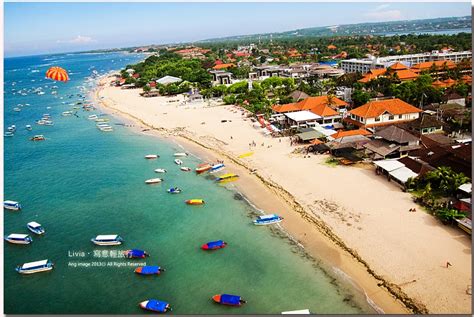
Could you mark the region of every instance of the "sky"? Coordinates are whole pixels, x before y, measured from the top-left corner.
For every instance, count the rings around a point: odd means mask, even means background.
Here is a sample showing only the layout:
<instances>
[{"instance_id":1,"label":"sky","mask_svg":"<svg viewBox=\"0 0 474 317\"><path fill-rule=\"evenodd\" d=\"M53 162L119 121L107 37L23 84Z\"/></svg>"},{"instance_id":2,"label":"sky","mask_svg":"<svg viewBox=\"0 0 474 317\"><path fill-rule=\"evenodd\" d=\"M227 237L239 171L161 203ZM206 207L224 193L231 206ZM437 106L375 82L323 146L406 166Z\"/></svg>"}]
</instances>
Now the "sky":
<instances>
[{"instance_id":1,"label":"sky","mask_svg":"<svg viewBox=\"0 0 474 317\"><path fill-rule=\"evenodd\" d=\"M300 28L369 22L377 22L471 15L471 2L444 3L440 2L396 3L381 2L359 3L324 2L300 3L250 3L246 2L234 3L178 3L116 3L105 2L99 3L38 3L6 2L4 6L4 56L16 56L110 48L197 41L209 38L260 33L287 31Z\"/></svg>"}]
</instances>

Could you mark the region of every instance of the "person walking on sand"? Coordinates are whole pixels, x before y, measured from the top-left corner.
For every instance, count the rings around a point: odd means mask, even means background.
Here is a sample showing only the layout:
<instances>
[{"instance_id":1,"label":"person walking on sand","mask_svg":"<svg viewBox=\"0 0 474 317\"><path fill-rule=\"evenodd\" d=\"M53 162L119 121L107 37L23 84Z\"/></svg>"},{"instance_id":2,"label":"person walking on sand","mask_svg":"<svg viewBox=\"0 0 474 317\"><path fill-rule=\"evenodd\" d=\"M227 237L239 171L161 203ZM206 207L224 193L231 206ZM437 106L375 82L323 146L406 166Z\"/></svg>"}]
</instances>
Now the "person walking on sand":
<instances>
[{"instance_id":1,"label":"person walking on sand","mask_svg":"<svg viewBox=\"0 0 474 317\"><path fill-rule=\"evenodd\" d=\"M453 266L452 265L448 260L446 263L446 268L449 268L449 266Z\"/></svg>"}]
</instances>

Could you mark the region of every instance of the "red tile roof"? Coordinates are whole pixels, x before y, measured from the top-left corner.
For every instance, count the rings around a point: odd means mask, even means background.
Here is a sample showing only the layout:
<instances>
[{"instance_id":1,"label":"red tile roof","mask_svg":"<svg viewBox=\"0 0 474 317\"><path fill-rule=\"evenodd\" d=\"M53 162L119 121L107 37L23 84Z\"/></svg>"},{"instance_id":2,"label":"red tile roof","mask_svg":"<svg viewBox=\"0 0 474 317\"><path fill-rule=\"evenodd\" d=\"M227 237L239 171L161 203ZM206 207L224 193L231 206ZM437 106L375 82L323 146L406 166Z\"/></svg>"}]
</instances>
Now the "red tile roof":
<instances>
[{"instance_id":1,"label":"red tile roof","mask_svg":"<svg viewBox=\"0 0 474 317\"><path fill-rule=\"evenodd\" d=\"M219 64L214 66L213 69L215 70L224 69L234 67L236 66L232 63L228 63L226 64Z\"/></svg>"},{"instance_id":2,"label":"red tile roof","mask_svg":"<svg viewBox=\"0 0 474 317\"><path fill-rule=\"evenodd\" d=\"M348 113L364 118L374 118L379 116L385 112L387 112L393 115L396 115L412 113L418 113L423 111L397 98L384 100L372 101L350 111Z\"/></svg>"},{"instance_id":3,"label":"red tile roof","mask_svg":"<svg viewBox=\"0 0 474 317\"><path fill-rule=\"evenodd\" d=\"M330 107L338 107L347 106L347 103L333 96L331 104L328 103L328 96L319 96L317 97L309 97L300 101L296 103L292 103L283 105L276 105L271 108L276 112L282 113L286 112L295 111L308 110L314 113L323 117L334 116L339 113Z\"/></svg>"},{"instance_id":4,"label":"red tile roof","mask_svg":"<svg viewBox=\"0 0 474 317\"><path fill-rule=\"evenodd\" d=\"M296 111L300 110L298 106L294 103L288 103L290 104L279 105L275 105L271 108L276 112L283 113L292 111Z\"/></svg>"},{"instance_id":5,"label":"red tile roof","mask_svg":"<svg viewBox=\"0 0 474 317\"><path fill-rule=\"evenodd\" d=\"M368 131L364 129L358 129L356 130L340 131L330 136L333 137L335 139L337 139L343 137L357 135L363 135L363 136L367 135L371 135L371 132Z\"/></svg>"},{"instance_id":6,"label":"red tile roof","mask_svg":"<svg viewBox=\"0 0 474 317\"><path fill-rule=\"evenodd\" d=\"M455 68L456 67L455 63L449 60L443 60L439 61L432 61L420 63L415 65L411 67L411 70L415 72L428 71L434 65L439 69L443 69L445 64L448 68L449 69Z\"/></svg>"},{"instance_id":7,"label":"red tile roof","mask_svg":"<svg viewBox=\"0 0 474 317\"><path fill-rule=\"evenodd\" d=\"M393 71L405 70L408 69L405 65L399 62L394 63L393 65L389 66L389 69Z\"/></svg>"}]
</instances>

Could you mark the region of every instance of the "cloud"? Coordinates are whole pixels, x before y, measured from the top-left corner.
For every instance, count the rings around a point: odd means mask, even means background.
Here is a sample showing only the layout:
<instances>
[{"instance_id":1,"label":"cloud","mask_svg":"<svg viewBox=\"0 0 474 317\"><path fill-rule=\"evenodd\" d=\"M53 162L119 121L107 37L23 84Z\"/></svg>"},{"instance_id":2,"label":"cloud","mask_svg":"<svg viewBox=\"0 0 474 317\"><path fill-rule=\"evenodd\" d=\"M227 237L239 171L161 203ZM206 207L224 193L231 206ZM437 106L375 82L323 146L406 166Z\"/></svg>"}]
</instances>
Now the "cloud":
<instances>
[{"instance_id":1,"label":"cloud","mask_svg":"<svg viewBox=\"0 0 474 317\"><path fill-rule=\"evenodd\" d=\"M78 35L74 38L69 40L57 40L57 43L62 43L79 44L96 43L97 41L92 38L91 37Z\"/></svg>"},{"instance_id":2,"label":"cloud","mask_svg":"<svg viewBox=\"0 0 474 317\"><path fill-rule=\"evenodd\" d=\"M390 7L390 5L388 4L381 4L376 7L372 10L363 15L372 20L386 21L389 20L398 20L402 19L402 15L400 10L384 10Z\"/></svg>"}]
</instances>

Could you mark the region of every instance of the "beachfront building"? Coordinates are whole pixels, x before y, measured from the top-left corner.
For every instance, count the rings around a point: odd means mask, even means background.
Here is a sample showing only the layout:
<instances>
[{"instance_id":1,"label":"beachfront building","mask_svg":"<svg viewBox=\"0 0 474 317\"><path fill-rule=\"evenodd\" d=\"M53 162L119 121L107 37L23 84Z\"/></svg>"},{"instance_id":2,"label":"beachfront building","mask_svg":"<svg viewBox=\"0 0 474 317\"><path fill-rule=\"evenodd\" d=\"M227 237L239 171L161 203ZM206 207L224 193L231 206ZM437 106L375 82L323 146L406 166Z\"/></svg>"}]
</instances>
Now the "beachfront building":
<instances>
[{"instance_id":1,"label":"beachfront building","mask_svg":"<svg viewBox=\"0 0 474 317\"><path fill-rule=\"evenodd\" d=\"M157 84L166 85L175 83L179 83L183 81L182 79L177 77L171 76L165 76L157 80L156 81Z\"/></svg>"},{"instance_id":2,"label":"beachfront building","mask_svg":"<svg viewBox=\"0 0 474 317\"><path fill-rule=\"evenodd\" d=\"M411 134L407 131L396 126L392 125L375 132L373 135L373 140L364 145L367 155L374 160L406 156L411 152L420 149L419 138Z\"/></svg>"},{"instance_id":3,"label":"beachfront building","mask_svg":"<svg viewBox=\"0 0 474 317\"><path fill-rule=\"evenodd\" d=\"M386 160L382 160L374 162L374 164L376 167L375 171L377 175L385 175L389 181L394 181L402 187L405 187L405 183L407 182L409 178L415 178L419 175L414 172L409 168L405 166L406 165L396 159L390 159Z\"/></svg>"},{"instance_id":4,"label":"beachfront building","mask_svg":"<svg viewBox=\"0 0 474 317\"><path fill-rule=\"evenodd\" d=\"M290 129L313 127L316 126L317 122L321 120L321 117L310 111L304 110L300 111L296 111L292 112L284 113L285 118L283 122L282 127L287 129L292 128Z\"/></svg>"},{"instance_id":5,"label":"beachfront building","mask_svg":"<svg viewBox=\"0 0 474 317\"><path fill-rule=\"evenodd\" d=\"M411 105L397 98L392 99L378 100L369 102L348 112L348 116L343 120L348 123L367 129L374 129L377 127L410 121L418 119L422 110Z\"/></svg>"},{"instance_id":6,"label":"beachfront building","mask_svg":"<svg viewBox=\"0 0 474 317\"><path fill-rule=\"evenodd\" d=\"M213 70L209 72L212 76L212 85L228 85L232 83L233 75L231 72L229 72L222 70Z\"/></svg>"}]
</instances>

